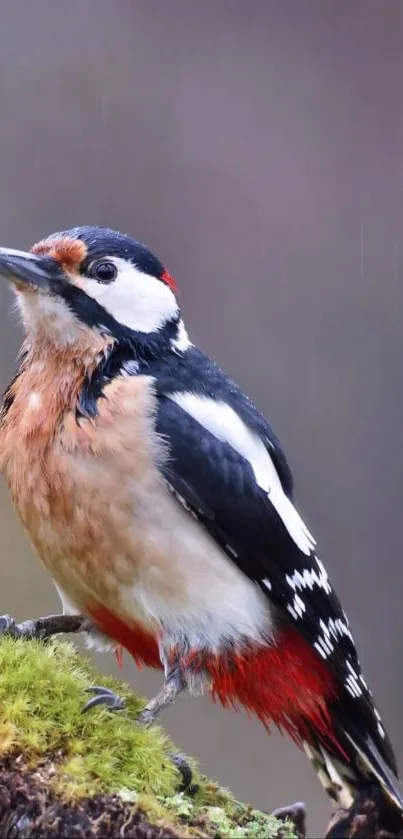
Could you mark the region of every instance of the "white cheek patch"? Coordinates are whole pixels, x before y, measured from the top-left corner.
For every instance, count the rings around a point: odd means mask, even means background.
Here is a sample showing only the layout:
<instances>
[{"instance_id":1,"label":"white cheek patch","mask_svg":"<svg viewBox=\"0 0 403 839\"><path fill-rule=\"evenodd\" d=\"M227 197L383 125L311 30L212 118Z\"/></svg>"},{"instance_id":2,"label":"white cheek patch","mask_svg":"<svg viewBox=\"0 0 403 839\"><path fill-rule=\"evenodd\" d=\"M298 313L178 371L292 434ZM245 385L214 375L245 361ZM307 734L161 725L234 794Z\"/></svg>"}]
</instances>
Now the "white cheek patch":
<instances>
[{"instance_id":1,"label":"white cheek patch","mask_svg":"<svg viewBox=\"0 0 403 839\"><path fill-rule=\"evenodd\" d=\"M315 546L315 542L291 501L287 497L283 491L279 477L269 453L260 437L251 430L231 407L223 402L218 402L208 397L197 396L189 392L176 392L169 397L218 439L229 444L250 463L257 483L261 489L267 493L273 505L294 542L304 554L309 555Z\"/></svg>"},{"instance_id":2,"label":"white cheek patch","mask_svg":"<svg viewBox=\"0 0 403 839\"><path fill-rule=\"evenodd\" d=\"M172 318L178 315L179 309L173 292L163 281L139 271L133 264L121 258L105 256L105 260L111 261L116 265L118 272L116 279L109 284L103 284L88 278L82 278L80 284L88 296L96 300L120 323L135 331L149 333L156 331Z\"/></svg>"},{"instance_id":3,"label":"white cheek patch","mask_svg":"<svg viewBox=\"0 0 403 839\"><path fill-rule=\"evenodd\" d=\"M146 333L157 331L167 322L178 315L179 309L173 292L163 281L139 271L132 263L120 258L105 257L116 265L118 272L116 280L109 284L103 284L88 278L80 278L80 286L87 295L98 302L119 323L135 331ZM17 302L27 331L45 334L60 345L70 345L76 342L84 327L62 298L38 292L27 294L17 292ZM181 352L190 345L186 331L182 322L174 348Z\"/></svg>"}]
</instances>

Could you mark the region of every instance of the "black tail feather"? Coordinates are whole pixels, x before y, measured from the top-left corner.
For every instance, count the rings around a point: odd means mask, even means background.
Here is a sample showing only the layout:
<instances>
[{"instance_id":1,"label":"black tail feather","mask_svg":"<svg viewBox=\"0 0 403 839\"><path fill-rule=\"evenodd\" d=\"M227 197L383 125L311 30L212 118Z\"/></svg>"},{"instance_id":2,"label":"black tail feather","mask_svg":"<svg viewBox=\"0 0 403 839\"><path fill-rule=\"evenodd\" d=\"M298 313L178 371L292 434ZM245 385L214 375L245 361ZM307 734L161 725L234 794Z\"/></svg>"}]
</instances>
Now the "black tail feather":
<instances>
[{"instance_id":1,"label":"black tail feather","mask_svg":"<svg viewBox=\"0 0 403 839\"><path fill-rule=\"evenodd\" d=\"M387 800L403 815L403 793L400 788L398 778L394 771L395 765L393 752L388 741L384 743L388 756L390 751L393 758L392 767L385 759L370 736L353 729L348 732L335 723L335 731L336 739L340 746L339 751L333 742L326 742L313 733L310 742L304 742L304 748L315 769L319 779L329 796L336 805L345 808L350 808L357 797L369 789L378 787Z\"/></svg>"}]
</instances>

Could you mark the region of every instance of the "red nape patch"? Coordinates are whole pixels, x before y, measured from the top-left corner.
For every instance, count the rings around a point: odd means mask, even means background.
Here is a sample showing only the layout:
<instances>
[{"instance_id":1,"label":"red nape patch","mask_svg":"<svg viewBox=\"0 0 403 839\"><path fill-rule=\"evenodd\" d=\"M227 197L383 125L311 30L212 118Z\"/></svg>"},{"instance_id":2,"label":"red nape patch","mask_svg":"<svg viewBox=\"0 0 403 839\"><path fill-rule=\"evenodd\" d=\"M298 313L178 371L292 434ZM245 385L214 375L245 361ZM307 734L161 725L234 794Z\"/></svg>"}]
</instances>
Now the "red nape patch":
<instances>
[{"instance_id":1,"label":"red nape patch","mask_svg":"<svg viewBox=\"0 0 403 839\"><path fill-rule=\"evenodd\" d=\"M140 625L135 623L127 624L108 610L101 606L93 605L87 608L88 613L100 631L116 642L130 653L139 668L145 666L159 669L162 667L160 659L157 640L154 636L143 629Z\"/></svg>"},{"instance_id":2,"label":"red nape patch","mask_svg":"<svg viewBox=\"0 0 403 839\"><path fill-rule=\"evenodd\" d=\"M248 711L256 714L268 730L271 723L288 732L299 746L304 739L310 740L309 723L313 726L317 734L331 740L336 744L327 703L336 697L336 682L320 658L298 634L291 630L282 634L278 639L275 647L251 647L243 653L199 658L197 654L191 655L189 663L206 670L212 678L211 691L214 699L218 699L225 707L241 705Z\"/></svg>"},{"instance_id":3,"label":"red nape patch","mask_svg":"<svg viewBox=\"0 0 403 839\"><path fill-rule=\"evenodd\" d=\"M168 269L164 269L163 273L161 275L160 279L164 282L171 288L174 293L178 293L178 288L176 282L172 276L167 270Z\"/></svg>"}]
</instances>

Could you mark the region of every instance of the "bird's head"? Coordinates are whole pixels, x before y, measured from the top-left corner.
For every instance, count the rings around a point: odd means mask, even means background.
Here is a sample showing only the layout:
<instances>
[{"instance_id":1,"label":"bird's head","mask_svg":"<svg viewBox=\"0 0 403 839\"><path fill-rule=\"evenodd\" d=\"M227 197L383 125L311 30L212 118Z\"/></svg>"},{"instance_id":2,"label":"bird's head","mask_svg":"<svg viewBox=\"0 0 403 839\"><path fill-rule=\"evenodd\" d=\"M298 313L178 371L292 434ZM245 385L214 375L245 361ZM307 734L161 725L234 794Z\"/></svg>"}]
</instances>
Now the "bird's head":
<instances>
[{"instance_id":1,"label":"bird's head","mask_svg":"<svg viewBox=\"0 0 403 839\"><path fill-rule=\"evenodd\" d=\"M93 337L95 345L100 338L115 342L158 346L159 341L175 351L186 349L188 342L176 296L176 288L174 280L158 259L144 246L132 238L112 230L94 227L79 227L51 235L32 247L30 253L0 247L0 273L13 284L29 342L45 340L59 348L73 347L76 343L88 343Z\"/></svg>"}]
</instances>

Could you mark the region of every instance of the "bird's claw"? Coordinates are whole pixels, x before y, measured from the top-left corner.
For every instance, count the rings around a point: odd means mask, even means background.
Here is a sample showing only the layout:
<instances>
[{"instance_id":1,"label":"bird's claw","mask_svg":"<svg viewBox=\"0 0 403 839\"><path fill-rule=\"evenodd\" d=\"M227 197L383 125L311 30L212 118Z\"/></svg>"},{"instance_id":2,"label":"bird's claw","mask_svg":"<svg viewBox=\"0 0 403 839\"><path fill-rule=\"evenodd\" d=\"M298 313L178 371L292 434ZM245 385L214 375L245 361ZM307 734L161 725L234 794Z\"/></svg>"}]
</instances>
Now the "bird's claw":
<instances>
[{"instance_id":1,"label":"bird's claw","mask_svg":"<svg viewBox=\"0 0 403 839\"><path fill-rule=\"evenodd\" d=\"M177 792L185 792L189 795L195 795L200 787L196 784L192 784L193 775L192 770L185 756L179 753L170 753L168 755L171 761L181 774L182 778L182 782Z\"/></svg>"},{"instance_id":2,"label":"bird's claw","mask_svg":"<svg viewBox=\"0 0 403 839\"><path fill-rule=\"evenodd\" d=\"M92 698L88 700L82 709L82 714L98 706L106 706L109 710L116 711L121 711L125 709L125 700L120 697L111 690L105 687L95 685L86 689L86 692L95 694Z\"/></svg>"},{"instance_id":3,"label":"bird's claw","mask_svg":"<svg viewBox=\"0 0 403 839\"><path fill-rule=\"evenodd\" d=\"M86 689L86 692L94 694L87 702L82 709L82 713L85 713L97 706L104 706L113 711L121 711L126 709L125 701L110 689L103 686L94 685ZM186 792L190 795L194 795L198 789L197 785L192 784L193 773L191 768L184 755L177 753L169 753L168 756L182 777L182 781L180 786L178 792ZM139 724L143 724L140 714L140 719L136 720Z\"/></svg>"}]
</instances>

